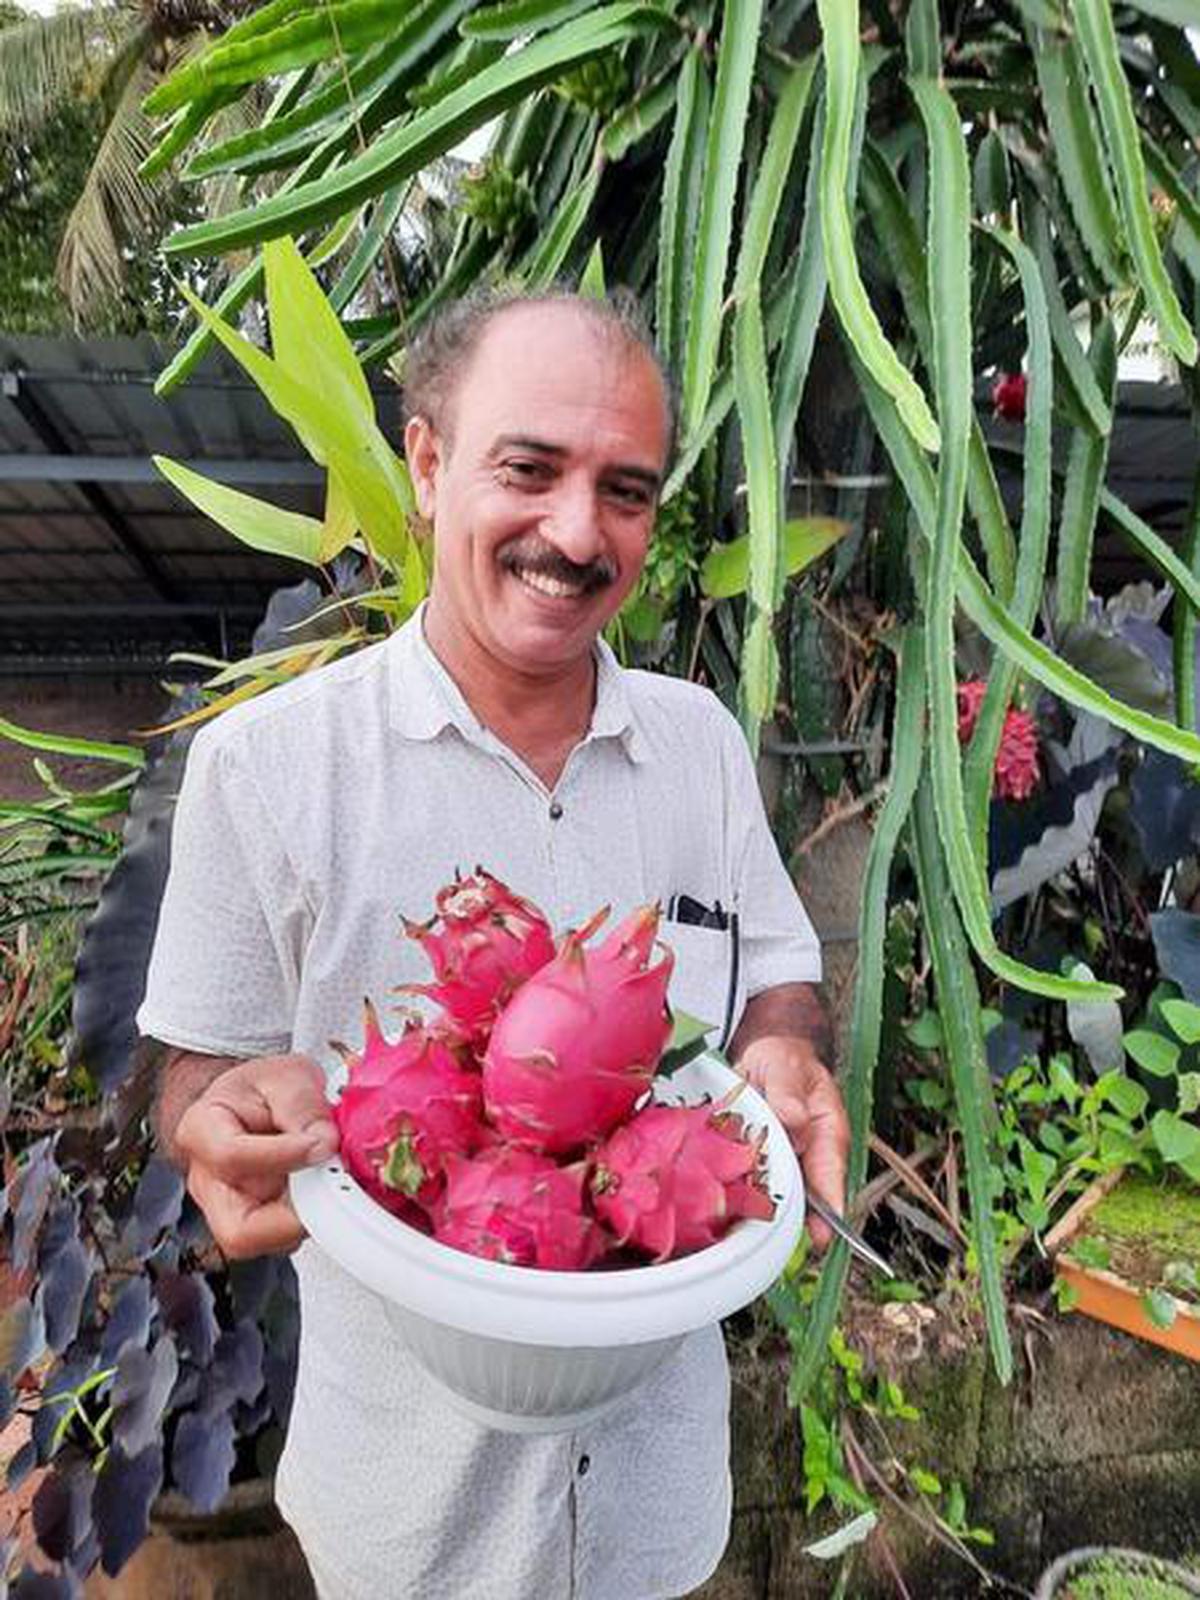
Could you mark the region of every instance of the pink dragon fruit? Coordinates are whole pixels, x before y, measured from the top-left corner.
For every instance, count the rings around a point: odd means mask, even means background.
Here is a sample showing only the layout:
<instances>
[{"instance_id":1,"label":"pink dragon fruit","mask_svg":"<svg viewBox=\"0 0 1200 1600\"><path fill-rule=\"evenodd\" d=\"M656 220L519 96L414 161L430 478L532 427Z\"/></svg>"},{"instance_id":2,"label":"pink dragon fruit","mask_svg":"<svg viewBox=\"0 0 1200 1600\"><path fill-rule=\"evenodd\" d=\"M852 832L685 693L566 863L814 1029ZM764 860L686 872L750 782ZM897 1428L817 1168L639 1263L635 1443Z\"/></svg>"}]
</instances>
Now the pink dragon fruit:
<instances>
[{"instance_id":1,"label":"pink dragon fruit","mask_svg":"<svg viewBox=\"0 0 1200 1600\"><path fill-rule=\"evenodd\" d=\"M563 1154L601 1137L629 1114L647 1087L672 1028L665 995L674 959L668 949L656 966L649 965L660 916L659 907L651 905L632 913L597 949L585 949L584 942L608 913L604 910L585 927L567 934L556 957L518 989L495 1023L483 1061L483 1093L488 1118L505 1138L548 1154Z\"/></svg>"},{"instance_id":2,"label":"pink dragon fruit","mask_svg":"<svg viewBox=\"0 0 1200 1600\"><path fill-rule=\"evenodd\" d=\"M422 944L433 966L437 982L430 985L405 985L405 992L424 994L440 1003L464 1037L478 1045L484 1043L497 1014L520 985L554 957L554 943L550 926L539 909L478 866L473 877L459 878L436 894L437 916L422 925L405 921L405 932ZM435 929L440 915L441 931Z\"/></svg>"},{"instance_id":3,"label":"pink dragon fruit","mask_svg":"<svg viewBox=\"0 0 1200 1600\"><path fill-rule=\"evenodd\" d=\"M748 1139L741 1117L718 1106L649 1105L616 1130L593 1158L591 1188L596 1213L621 1245L630 1245L659 1261L693 1252L717 1241L738 1217L772 1218L775 1206L764 1186L763 1139Z\"/></svg>"},{"instance_id":4,"label":"pink dragon fruit","mask_svg":"<svg viewBox=\"0 0 1200 1600\"><path fill-rule=\"evenodd\" d=\"M434 1236L447 1245L490 1260L545 1269L582 1270L594 1264L609 1246L603 1231L584 1207L585 1164L560 1167L550 1158L510 1146L497 1146L470 1158L450 1157L446 1164L446 1188L433 1213Z\"/></svg>"},{"instance_id":5,"label":"pink dragon fruit","mask_svg":"<svg viewBox=\"0 0 1200 1600\"><path fill-rule=\"evenodd\" d=\"M356 1057L348 1054L349 1081L332 1113L340 1135L342 1159L354 1178L377 1199L401 1215L411 1218L412 1204L428 1208L441 1192L446 1158L471 1152L484 1141L480 1076L464 1064L465 1049L443 1033L411 1021L399 1039L391 1043L382 1035L376 1014L368 1002L363 1053Z\"/></svg>"}]
</instances>

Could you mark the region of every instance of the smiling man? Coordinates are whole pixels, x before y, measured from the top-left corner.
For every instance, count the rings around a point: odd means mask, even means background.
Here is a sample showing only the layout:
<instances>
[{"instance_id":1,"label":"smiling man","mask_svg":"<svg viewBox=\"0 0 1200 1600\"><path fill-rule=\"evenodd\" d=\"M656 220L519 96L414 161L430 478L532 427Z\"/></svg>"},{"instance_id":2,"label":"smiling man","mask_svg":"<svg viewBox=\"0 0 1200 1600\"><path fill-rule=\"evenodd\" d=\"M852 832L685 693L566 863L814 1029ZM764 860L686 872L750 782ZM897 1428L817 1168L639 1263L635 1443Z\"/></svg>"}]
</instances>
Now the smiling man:
<instances>
[{"instance_id":1,"label":"smiling man","mask_svg":"<svg viewBox=\"0 0 1200 1600\"><path fill-rule=\"evenodd\" d=\"M817 942L769 834L748 751L735 722L704 688L620 667L598 636L639 578L674 431L669 386L630 305L552 295L530 300L495 295L450 307L409 353L405 447L420 508L435 530L435 575L428 605L390 640L226 715L195 739L177 812L171 868L140 1026L168 1047L157 1116L160 1135L229 1256L295 1249L302 1315L299 1378L277 1485L280 1505L299 1535L323 1600L647 1600L690 1592L716 1567L729 1532L728 1377L719 1328L701 1330L613 1411L574 1435L531 1437L490 1432L454 1409L395 1340L385 1308L304 1236L287 1200L286 1175L333 1148L324 1090L330 1038L356 1038L362 999L424 977L418 946L397 936L400 916L424 917L457 863L480 863L541 905L557 928L581 923L605 901L619 913L657 899L675 915L661 930L676 955L672 1000L712 1023L739 1069L763 1089L791 1131L811 1186L840 1206L848 1138L844 1111L828 1070Z\"/></svg>"}]
</instances>

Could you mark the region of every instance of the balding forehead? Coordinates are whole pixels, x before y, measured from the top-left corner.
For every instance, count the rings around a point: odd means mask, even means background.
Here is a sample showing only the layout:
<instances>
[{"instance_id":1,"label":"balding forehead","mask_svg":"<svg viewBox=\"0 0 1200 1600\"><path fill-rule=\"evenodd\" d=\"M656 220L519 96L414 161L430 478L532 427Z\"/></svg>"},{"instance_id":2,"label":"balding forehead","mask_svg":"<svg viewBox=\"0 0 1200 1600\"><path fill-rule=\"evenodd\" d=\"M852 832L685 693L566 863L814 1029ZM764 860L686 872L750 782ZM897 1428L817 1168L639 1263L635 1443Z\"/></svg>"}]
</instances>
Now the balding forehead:
<instances>
[{"instance_id":1,"label":"balding forehead","mask_svg":"<svg viewBox=\"0 0 1200 1600\"><path fill-rule=\"evenodd\" d=\"M580 337L646 362L653 373L666 420L667 460L673 455L676 420L676 395L631 293L619 290L604 300L553 291L538 297L507 296L504 291L484 291L448 305L421 330L410 349L404 383L407 414L425 416L449 445L453 442L456 403L464 383L468 383L486 341L498 336L513 347L511 360L518 365L522 360L524 339L536 340L536 330L558 325L578 328Z\"/></svg>"}]
</instances>

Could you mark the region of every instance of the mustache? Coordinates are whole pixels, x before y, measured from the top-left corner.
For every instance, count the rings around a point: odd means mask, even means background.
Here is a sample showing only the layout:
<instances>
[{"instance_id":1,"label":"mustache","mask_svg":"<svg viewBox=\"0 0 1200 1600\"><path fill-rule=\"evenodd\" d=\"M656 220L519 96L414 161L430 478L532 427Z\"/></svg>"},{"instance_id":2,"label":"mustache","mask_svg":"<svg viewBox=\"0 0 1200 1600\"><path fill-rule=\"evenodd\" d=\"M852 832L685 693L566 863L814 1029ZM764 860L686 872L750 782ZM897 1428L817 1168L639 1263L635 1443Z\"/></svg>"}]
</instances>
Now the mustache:
<instances>
[{"instance_id":1,"label":"mustache","mask_svg":"<svg viewBox=\"0 0 1200 1600\"><path fill-rule=\"evenodd\" d=\"M530 572L582 589L586 593L593 593L610 584L616 576L612 563L603 558L583 564L576 563L548 544L519 546L504 550L500 556L501 565L510 572L515 573L519 570Z\"/></svg>"}]
</instances>

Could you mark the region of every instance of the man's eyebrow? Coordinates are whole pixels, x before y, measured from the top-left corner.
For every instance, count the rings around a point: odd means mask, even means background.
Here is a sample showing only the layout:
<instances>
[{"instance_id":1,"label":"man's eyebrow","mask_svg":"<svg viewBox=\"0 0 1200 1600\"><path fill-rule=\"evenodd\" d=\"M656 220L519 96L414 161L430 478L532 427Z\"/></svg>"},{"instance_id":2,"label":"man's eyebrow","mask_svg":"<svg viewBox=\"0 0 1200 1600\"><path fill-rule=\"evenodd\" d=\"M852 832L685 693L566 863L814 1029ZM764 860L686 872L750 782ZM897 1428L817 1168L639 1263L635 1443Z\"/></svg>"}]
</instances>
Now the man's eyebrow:
<instances>
[{"instance_id":1,"label":"man's eyebrow","mask_svg":"<svg viewBox=\"0 0 1200 1600\"><path fill-rule=\"evenodd\" d=\"M489 458L494 458L506 449L517 448L558 459L565 457L569 453L566 447L533 436L514 434L506 434L495 438L488 452ZM662 479L660 474L639 464L616 462L605 469L606 475L630 479L641 482L654 491L661 489Z\"/></svg>"}]
</instances>

